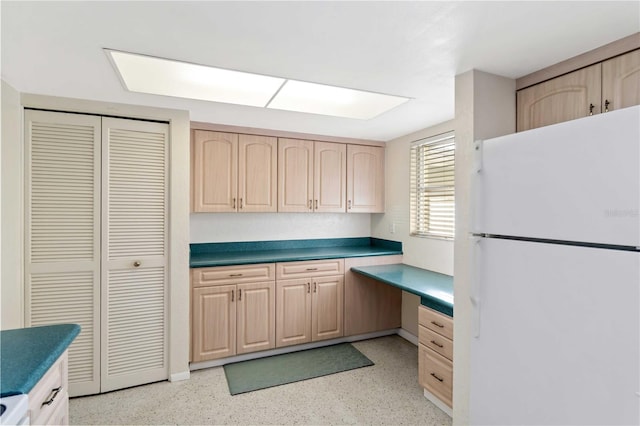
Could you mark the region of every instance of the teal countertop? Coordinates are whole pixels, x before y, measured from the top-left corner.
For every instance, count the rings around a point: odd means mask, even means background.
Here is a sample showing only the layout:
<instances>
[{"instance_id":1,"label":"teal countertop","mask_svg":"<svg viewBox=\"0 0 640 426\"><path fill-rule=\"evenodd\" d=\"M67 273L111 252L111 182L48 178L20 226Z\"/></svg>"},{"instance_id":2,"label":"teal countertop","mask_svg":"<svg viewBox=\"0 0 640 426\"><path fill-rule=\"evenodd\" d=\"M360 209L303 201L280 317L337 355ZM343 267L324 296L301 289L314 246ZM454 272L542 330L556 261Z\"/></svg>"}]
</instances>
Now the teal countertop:
<instances>
[{"instance_id":1,"label":"teal countertop","mask_svg":"<svg viewBox=\"0 0 640 426\"><path fill-rule=\"evenodd\" d=\"M395 255L402 254L402 243L366 237L355 238L269 241L222 243L190 244L190 268L234 265L328 259L373 256Z\"/></svg>"},{"instance_id":2,"label":"teal countertop","mask_svg":"<svg viewBox=\"0 0 640 426\"><path fill-rule=\"evenodd\" d=\"M28 394L35 385L62 354L80 332L80 326L76 324L62 324L56 325L44 326L0 331L0 396L3 397L20 394Z\"/></svg>"},{"instance_id":3,"label":"teal countertop","mask_svg":"<svg viewBox=\"0 0 640 426\"><path fill-rule=\"evenodd\" d=\"M366 266L360 267L352 267L351 271L361 274L399 288L406 291L417 295L421 297L421 304L427 306L444 314L453 317L453 277L451 276L403 264L391 264L389 265Z\"/></svg>"}]
</instances>

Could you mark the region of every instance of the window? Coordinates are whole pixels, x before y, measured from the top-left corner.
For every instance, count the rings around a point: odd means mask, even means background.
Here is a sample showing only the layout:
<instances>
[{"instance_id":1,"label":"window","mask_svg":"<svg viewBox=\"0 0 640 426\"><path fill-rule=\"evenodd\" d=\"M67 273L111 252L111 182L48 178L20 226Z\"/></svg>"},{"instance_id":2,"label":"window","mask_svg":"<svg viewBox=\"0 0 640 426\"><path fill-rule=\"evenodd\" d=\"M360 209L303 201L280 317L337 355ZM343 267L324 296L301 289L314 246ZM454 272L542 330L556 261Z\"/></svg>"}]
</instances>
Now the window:
<instances>
[{"instance_id":1,"label":"window","mask_svg":"<svg viewBox=\"0 0 640 426\"><path fill-rule=\"evenodd\" d=\"M455 188L454 181L455 141L453 131L434 137L415 141L411 147L411 235L415 236L453 239L455 230Z\"/></svg>"}]
</instances>

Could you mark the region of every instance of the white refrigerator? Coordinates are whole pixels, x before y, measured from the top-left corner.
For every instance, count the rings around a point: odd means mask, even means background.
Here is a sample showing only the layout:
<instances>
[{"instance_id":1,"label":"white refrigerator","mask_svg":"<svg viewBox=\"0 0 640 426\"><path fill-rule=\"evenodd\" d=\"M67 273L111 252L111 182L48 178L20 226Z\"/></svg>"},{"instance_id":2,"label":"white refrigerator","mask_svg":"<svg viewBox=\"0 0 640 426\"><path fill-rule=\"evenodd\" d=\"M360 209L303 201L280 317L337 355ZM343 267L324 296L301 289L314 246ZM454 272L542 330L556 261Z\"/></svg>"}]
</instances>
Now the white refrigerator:
<instances>
[{"instance_id":1,"label":"white refrigerator","mask_svg":"<svg viewBox=\"0 0 640 426\"><path fill-rule=\"evenodd\" d=\"M470 423L481 425L589 425L640 425L640 107L634 107L484 141L477 141L472 194L471 276L472 334L470 360Z\"/></svg>"}]
</instances>

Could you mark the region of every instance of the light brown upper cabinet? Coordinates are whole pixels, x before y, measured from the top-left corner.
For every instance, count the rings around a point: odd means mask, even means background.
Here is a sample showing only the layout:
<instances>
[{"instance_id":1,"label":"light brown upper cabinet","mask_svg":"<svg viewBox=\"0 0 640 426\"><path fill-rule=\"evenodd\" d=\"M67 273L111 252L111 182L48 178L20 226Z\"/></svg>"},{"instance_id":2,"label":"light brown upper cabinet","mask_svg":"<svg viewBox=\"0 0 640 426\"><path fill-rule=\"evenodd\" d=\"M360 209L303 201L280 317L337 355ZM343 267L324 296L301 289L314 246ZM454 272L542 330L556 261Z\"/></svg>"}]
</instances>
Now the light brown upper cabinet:
<instances>
[{"instance_id":1,"label":"light brown upper cabinet","mask_svg":"<svg viewBox=\"0 0 640 426\"><path fill-rule=\"evenodd\" d=\"M596 64L524 89L517 92L517 131L522 131L575 119L601 112L601 64Z\"/></svg>"},{"instance_id":2,"label":"light brown upper cabinet","mask_svg":"<svg viewBox=\"0 0 640 426\"><path fill-rule=\"evenodd\" d=\"M640 50L636 50L626 54L613 58L602 63L602 87L603 111L610 111L640 104Z\"/></svg>"},{"instance_id":3,"label":"light brown upper cabinet","mask_svg":"<svg viewBox=\"0 0 640 426\"><path fill-rule=\"evenodd\" d=\"M347 212L354 213L379 213L384 212L384 148L380 147L357 145L347 145Z\"/></svg>"},{"instance_id":4,"label":"light brown upper cabinet","mask_svg":"<svg viewBox=\"0 0 640 426\"><path fill-rule=\"evenodd\" d=\"M193 194L193 212L277 212L277 207L277 138L264 136L247 135L198 130L194 130L192 150Z\"/></svg>"},{"instance_id":5,"label":"light brown upper cabinet","mask_svg":"<svg viewBox=\"0 0 640 426\"><path fill-rule=\"evenodd\" d=\"M346 174L346 145L338 143L279 138L278 143L278 212L345 212Z\"/></svg>"},{"instance_id":6,"label":"light brown upper cabinet","mask_svg":"<svg viewBox=\"0 0 640 426\"><path fill-rule=\"evenodd\" d=\"M517 91L517 131L522 131L575 119L591 115L640 104L640 50L635 50L630 52L526 88Z\"/></svg>"}]
</instances>

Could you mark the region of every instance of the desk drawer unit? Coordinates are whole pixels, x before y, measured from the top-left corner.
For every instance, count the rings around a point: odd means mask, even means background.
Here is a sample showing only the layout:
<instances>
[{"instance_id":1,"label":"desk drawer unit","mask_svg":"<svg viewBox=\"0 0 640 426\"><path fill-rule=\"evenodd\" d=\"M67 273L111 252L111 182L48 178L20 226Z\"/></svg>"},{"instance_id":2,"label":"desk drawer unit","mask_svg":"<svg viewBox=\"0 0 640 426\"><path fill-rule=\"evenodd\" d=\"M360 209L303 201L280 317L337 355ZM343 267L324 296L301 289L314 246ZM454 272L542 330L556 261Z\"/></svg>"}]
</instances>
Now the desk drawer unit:
<instances>
[{"instance_id":1,"label":"desk drawer unit","mask_svg":"<svg viewBox=\"0 0 640 426\"><path fill-rule=\"evenodd\" d=\"M453 352L453 319L441 313L420 305L418 314L419 322L419 382L424 389L448 407L452 409ZM431 398L425 391L425 396Z\"/></svg>"}]
</instances>

